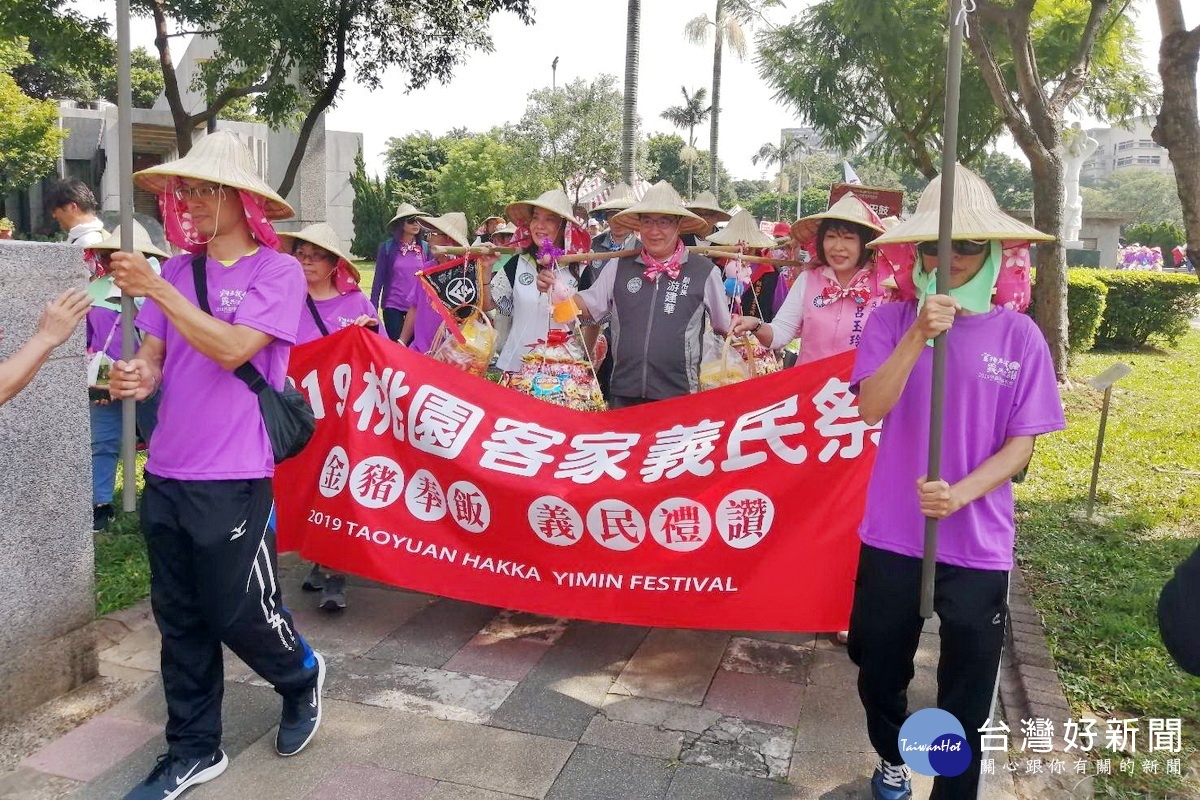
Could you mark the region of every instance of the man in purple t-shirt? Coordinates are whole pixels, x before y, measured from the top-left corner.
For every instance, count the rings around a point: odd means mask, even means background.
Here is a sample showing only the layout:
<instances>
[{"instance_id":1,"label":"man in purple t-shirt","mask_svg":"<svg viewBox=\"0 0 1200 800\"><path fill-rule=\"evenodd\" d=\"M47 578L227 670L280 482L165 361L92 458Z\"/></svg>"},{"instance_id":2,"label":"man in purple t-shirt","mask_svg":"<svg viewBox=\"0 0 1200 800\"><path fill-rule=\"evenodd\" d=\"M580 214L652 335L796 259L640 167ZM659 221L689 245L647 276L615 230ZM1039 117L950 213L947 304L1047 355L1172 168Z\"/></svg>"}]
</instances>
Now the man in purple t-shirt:
<instances>
[{"instance_id":1,"label":"man in purple t-shirt","mask_svg":"<svg viewBox=\"0 0 1200 800\"><path fill-rule=\"evenodd\" d=\"M920 301L882 305L870 318L858 349L852 379L864 422L885 421L859 534L862 541L849 634L849 655L860 668L858 686L872 743L881 758L870 783L875 800L909 800L912 792L899 734L908 715L907 688L914 674L913 661L923 627L919 599L925 517L940 519L934 606L940 620L937 706L961 722L971 757L960 774L935 777L933 799L976 798L980 780L980 730L990 718L1007 614L1008 575L1013 563L1015 528L1011 478L1029 463L1036 436L1066 427L1048 346L1032 319L1017 311L990 304L1001 269L1009 268L1000 240L1049 238L1000 212L985 182L959 167L956 197L950 295L933 294L940 179L930 183L914 216L875 241L920 242L913 277ZM926 481L930 406L932 349L926 343L941 334L948 335L942 480Z\"/></svg>"},{"instance_id":2,"label":"man in purple t-shirt","mask_svg":"<svg viewBox=\"0 0 1200 800\"><path fill-rule=\"evenodd\" d=\"M295 258L274 251L277 241L267 219L291 216L291 208L256 177L249 152L231 133L218 132L199 141L186 157L135 175L141 186L159 193L169 239L193 251L167 260L159 277L140 254L113 253L113 281L127 294L147 298L136 323L145 336L134 360L113 364L109 387L113 398L145 398L158 390L162 399L145 472L142 523L151 569L151 602L162 636L162 675L167 704L167 754L126 800L166 800L221 774L229 761L221 749L222 643L275 687L284 700L275 749L287 757L305 748L320 724L324 662L296 631L279 592L274 533L266 526L272 505L273 454L255 393L232 372L247 361L276 389L283 386L289 352L304 304L305 280ZM202 268L211 315L198 306L194 263Z\"/></svg>"}]
</instances>

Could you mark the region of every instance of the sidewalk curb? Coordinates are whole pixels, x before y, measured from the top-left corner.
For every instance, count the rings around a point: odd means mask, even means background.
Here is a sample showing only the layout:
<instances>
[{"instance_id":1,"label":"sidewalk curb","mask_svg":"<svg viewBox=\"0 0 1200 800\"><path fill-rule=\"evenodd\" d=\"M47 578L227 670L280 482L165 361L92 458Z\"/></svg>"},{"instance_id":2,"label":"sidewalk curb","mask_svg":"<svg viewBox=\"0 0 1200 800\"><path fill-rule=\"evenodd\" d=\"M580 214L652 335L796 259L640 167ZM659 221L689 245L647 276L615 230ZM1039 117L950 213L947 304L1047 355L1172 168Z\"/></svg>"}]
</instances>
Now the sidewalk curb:
<instances>
[{"instance_id":1,"label":"sidewalk curb","mask_svg":"<svg viewBox=\"0 0 1200 800\"><path fill-rule=\"evenodd\" d=\"M1057 734L1067 719L1073 719L1074 714L1066 697L1047 644L1042 619L1032 604L1020 565L1014 565L1011 575L1009 603L1009 623L1006 628L999 687L1006 718L1011 729L1009 747L1011 755L1021 739L1022 720L1040 718L1052 720ZM1065 775L1045 774L1022 775L1019 771L1013 774L1022 796L1041 798L1091 798L1093 794L1093 781L1090 775L1081 778L1074 772L1073 763L1078 757L1064 751L1062 737L1055 735L1053 752L1035 755L1066 760L1072 767Z\"/></svg>"}]
</instances>

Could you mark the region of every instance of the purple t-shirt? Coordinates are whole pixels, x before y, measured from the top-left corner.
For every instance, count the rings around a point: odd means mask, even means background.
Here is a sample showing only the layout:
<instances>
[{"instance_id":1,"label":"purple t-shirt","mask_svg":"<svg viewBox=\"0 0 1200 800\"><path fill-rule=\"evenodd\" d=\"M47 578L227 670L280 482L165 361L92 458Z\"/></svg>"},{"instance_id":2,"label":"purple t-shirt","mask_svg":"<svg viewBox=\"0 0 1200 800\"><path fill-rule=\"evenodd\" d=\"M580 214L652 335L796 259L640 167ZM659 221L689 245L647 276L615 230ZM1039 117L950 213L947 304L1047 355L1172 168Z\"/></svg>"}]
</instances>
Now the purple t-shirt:
<instances>
[{"instance_id":1,"label":"purple t-shirt","mask_svg":"<svg viewBox=\"0 0 1200 800\"><path fill-rule=\"evenodd\" d=\"M948 335L942 478L953 485L999 450L1007 438L1041 434L1066 428L1049 348L1034 321L1019 312L997 307L985 314L959 316ZM930 416L932 348L926 348L914 367L899 400L885 418L876 463L870 480L860 536L864 544L918 558L923 552L924 517L920 513L915 480L926 473ZM1015 532L1012 483L1006 483L939 522L938 562L978 569L1011 570ZM916 318L916 302L884 304L871 315L858 348L851 382L855 390L884 363Z\"/></svg>"},{"instance_id":2,"label":"purple t-shirt","mask_svg":"<svg viewBox=\"0 0 1200 800\"><path fill-rule=\"evenodd\" d=\"M414 329L413 338L409 345L410 349L422 353L427 353L439 328L444 320L434 305L435 301L422 286L419 279L414 278L410 286L409 295L409 313L414 314Z\"/></svg>"},{"instance_id":3,"label":"purple t-shirt","mask_svg":"<svg viewBox=\"0 0 1200 800\"><path fill-rule=\"evenodd\" d=\"M317 311L330 335L353 324L360 316L365 315L378 319L377 313L362 291L355 289L328 299L314 301ZM307 301L303 301L295 344L304 344L320 338L322 334L313 317ZM379 331L383 327L377 325L375 330Z\"/></svg>"},{"instance_id":4,"label":"purple t-shirt","mask_svg":"<svg viewBox=\"0 0 1200 800\"><path fill-rule=\"evenodd\" d=\"M122 356L122 336L120 328L120 314L112 309L96 306L92 306L87 313L86 320L87 348L89 353L94 353L103 349L112 360L119 360Z\"/></svg>"},{"instance_id":5,"label":"purple t-shirt","mask_svg":"<svg viewBox=\"0 0 1200 800\"><path fill-rule=\"evenodd\" d=\"M413 306L410 297L411 291L416 281L415 273L422 268L424 261L422 252L418 244L416 250L405 253L398 247L393 263L391 279L387 292L382 301L383 307L407 311Z\"/></svg>"},{"instance_id":6,"label":"purple t-shirt","mask_svg":"<svg viewBox=\"0 0 1200 800\"><path fill-rule=\"evenodd\" d=\"M158 424L154 432L146 471L160 477L184 480L227 480L265 478L274 474L274 459L255 393L235 375L192 347L152 299L146 300L136 323L142 331L165 341L165 355ZM215 317L230 324L243 325L276 337L250 360L273 387L283 388L290 345L295 341L300 312L305 306L306 283L300 266L294 257L262 247L227 267L210 258L206 262L208 302ZM191 302L197 305L190 253L170 258L163 266L163 277Z\"/></svg>"}]
</instances>

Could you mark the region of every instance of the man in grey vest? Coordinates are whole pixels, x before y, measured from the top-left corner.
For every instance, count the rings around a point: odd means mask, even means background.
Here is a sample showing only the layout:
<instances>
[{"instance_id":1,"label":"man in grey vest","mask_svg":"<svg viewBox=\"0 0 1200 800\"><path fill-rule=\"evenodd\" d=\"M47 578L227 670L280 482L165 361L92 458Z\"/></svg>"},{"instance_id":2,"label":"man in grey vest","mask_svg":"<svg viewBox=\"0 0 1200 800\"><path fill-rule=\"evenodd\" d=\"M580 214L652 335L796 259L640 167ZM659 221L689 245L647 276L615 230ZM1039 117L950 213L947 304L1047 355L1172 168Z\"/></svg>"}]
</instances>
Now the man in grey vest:
<instances>
[{"instance_id":1,"label":"man in grey vest","mask_svg":"<svg viewBox=\"0 0 1200 800\"><path fill-rule=\"evenodd\" d=\"M610 321L614 364L611 382L612 408L619 408L698 392L703 336L708 320L718 333L725 334L732 325L720 271L708 258L687 252L679 234L707 229L705 221L682 206L681 198L665 180L652 187L639 202L613 216L614 220L640 233L643 245L640 254L611 261L600 273L595 284L575 296L583 316L594 321ZM555 284L554 271L544 269L538 277L539 290L546 292Z\"/></svg>"}]
</instances>

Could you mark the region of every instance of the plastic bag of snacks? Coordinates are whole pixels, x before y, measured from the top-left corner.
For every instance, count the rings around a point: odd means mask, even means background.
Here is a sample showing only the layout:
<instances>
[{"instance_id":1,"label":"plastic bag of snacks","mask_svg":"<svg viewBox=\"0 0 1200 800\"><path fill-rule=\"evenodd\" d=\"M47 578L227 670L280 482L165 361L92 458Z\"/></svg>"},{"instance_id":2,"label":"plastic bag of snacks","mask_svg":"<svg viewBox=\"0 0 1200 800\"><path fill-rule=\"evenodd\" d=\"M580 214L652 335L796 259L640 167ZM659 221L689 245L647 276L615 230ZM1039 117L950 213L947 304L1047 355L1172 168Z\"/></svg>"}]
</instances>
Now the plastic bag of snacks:
<instances>
[{"instance_id":1,"label":"plastic bag of snacks","mask_svg":"<svg viewBox=\"0 0 1200 800\"><path fill-rule=\"evenodd\" d=\"M524 357L521 369L507 377L508 386L536 398L571 409L586 411L602 411L607 409L594 370L583 343L567 331L550 330L545 341L537 343Z\"/></svg>"},{"instance_id":2,"label":"plastic bag of snacks","mask_svg":"<svg viewBox=\"0 0 1200 800\"><path fill-rule=\"evenodd\" d=\"M496 346L497 333L489 318L483 313L475 309L460 323L461 341L447 329L447 323L443 323L436 336L429 352L430 356L437 360L481 377L485 376Z\"/></svg>"},{"instance_id":3,"label":"plastic bag of snacks","mask_svg":"<svg viewBox=\"0 0 1200 800\"><path fill-rule=\"evenodd\" d=\"M750 366L737 350L733 348L731 338L710 333L705 335L699 379L701 390L712 389L740 382L752 377Z\"/></svg>"},{"instance_id":4,"label":"plastic bag of snacks","mask_svg":"<svg viewBox=\"0 0 1200 800\"><path fill-rule=\"evenodd\" d=\"M751 376L756 377L775 373L783 369L783 363L773 350L760 344L753 336L748 335L733 342L733 346L749 366Z\"/></svg>"}]
</instances>

